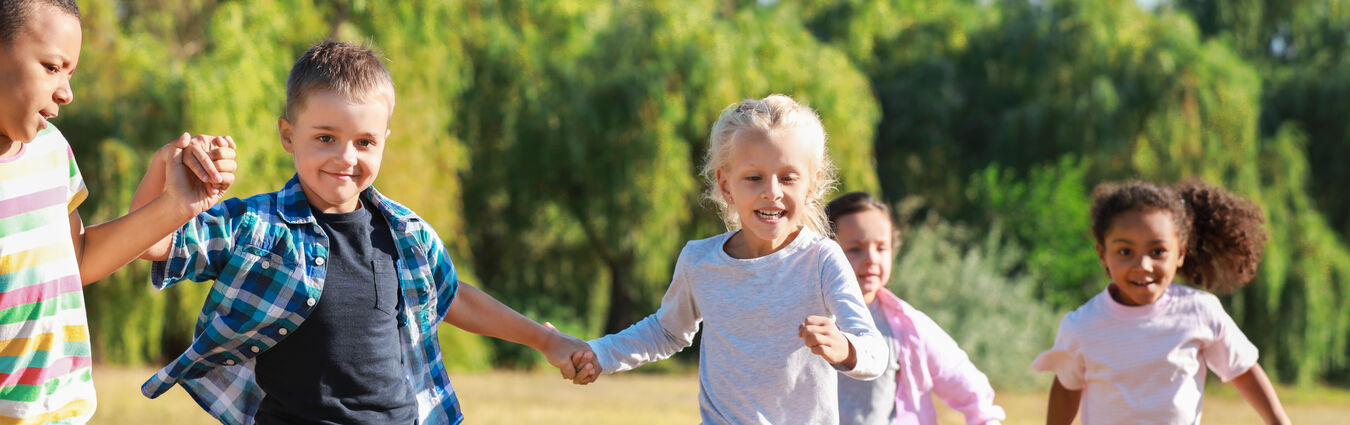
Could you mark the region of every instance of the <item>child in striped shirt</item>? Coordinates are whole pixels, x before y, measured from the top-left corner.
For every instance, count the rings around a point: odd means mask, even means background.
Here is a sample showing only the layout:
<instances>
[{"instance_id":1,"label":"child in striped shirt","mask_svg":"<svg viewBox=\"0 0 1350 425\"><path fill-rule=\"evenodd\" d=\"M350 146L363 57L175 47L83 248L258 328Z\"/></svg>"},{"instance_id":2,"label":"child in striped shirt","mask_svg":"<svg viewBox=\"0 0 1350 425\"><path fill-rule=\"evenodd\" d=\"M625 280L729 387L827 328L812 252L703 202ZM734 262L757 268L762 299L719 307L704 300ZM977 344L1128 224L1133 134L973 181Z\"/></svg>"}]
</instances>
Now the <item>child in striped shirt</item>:
<instances>
[{"instance_id":1,"label":"child in striped shirt","mask_svg":"<svg viewBox=\"0 0 1350 425\"><path fill-rule=\"evenodd\" d=\"M1226 191L1199 183L1186 183L1172 189L1138 181L1121 184L1102 184L1094 190L1091 214L1099 259L1111 281L1105 290L1063 319L1053 348L1039 355L1032 368L1056 373L1048 406L1047 424L1071 424L1082 404L1082 424L1198 424L1200 419L1206 369L1212 370L1225 382L1231 382L1267 423L1290 423L1271 384L1257 360L1257 349L1242 333L1214 294L1172 283L1178 275L1193 287L1224 293L1244 285L1254 277L1265 241L1260 210L1251 202Z\"/></svg>"},{"instance_id":2,"label":"child in striped shirt","mask_svg":"<svg viewBox=\"0 0 1350 425\"><path fill-rule=\"evenodd\" d=\"M157 151L152 161L166 163L171 187L149 205L129 215L100 225L85 226L76 208L88 194L68 142L47 120L56 116L60 106L73 100L69 80L78 60L81 41L79 10L72 0L0 0L0 424L80 424L90 420L96 405L91 378L90 343L81 288L130 262L143 250L213 203L233 179L233 150L220 140L212 150L200 137L194 145L185 136ZM193 168L213 184L201 184L184 169L185 151Z\"/></svg>"}]
</instances>

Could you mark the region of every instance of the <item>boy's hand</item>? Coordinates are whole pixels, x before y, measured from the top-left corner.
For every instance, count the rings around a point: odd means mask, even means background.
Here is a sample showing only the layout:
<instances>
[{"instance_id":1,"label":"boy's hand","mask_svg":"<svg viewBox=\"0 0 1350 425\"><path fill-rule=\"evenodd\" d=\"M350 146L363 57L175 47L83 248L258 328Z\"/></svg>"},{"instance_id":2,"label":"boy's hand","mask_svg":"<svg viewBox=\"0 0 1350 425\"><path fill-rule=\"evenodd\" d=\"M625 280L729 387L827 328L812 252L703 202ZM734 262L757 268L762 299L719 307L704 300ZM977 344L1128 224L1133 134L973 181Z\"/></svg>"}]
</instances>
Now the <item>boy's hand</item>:
<instances>
[{"instance_id":1,"label":"boy's hand","mask_svg":"<svg viewBox=\"0 0 1350 425\"><path fill-rule=\"evenodd\" d=\"M844 336L830 317L814 316L808 316L799 327L799 337L803 339L806 346L815 354L820 356L830 363L851 369L856 365L856 355L851 344Z\"/></svg>"},{"instance_id":2,"label":"boy's hand","mask_svg":"<svg viewBox=\"0 0 1350 425\"><path fill-rule=\"evenodd\" d=\"M185 148L184 165L191 169L198 179L220 192L227 190L234 180L233 173L238 165L235 161L235 144L230 136L219 137L200 135L192 138L191 143Z\"/></svg>"},{"instance_id":3,"label":"boy's hand","mask_svg":"<svg viewBox=\"0 0 1350 425\"><path fill-rule=\"evenodd\" d=\"M552 341L546 349L542 351L549 363L560 370L564 379L572 380L576 384L584 385L595 380L599 373L599 367L598 363L593 366L588 364L583 366L578 362L583 353L588 354L594 359L594 355L586 342L557 330L551 323L545 322L544 326L553 333Z\"/></svg>"},{"instance_id":4,"label":"boy's hand","mask_svg":"<svg viewBox=\"0 0 1350 425\"><path fill-rule=\"evenodd\" d=\"M228 138L205 136L195 136L183 144L184 137L164 147L156 154L166 156L166 176L165 194L174 198L177 204L182 205L188 210L189 216L194 216L206 210L219 201L225 190L233 183L236 164L234 160L234 143Z\"/></svg>"}]
</instances>

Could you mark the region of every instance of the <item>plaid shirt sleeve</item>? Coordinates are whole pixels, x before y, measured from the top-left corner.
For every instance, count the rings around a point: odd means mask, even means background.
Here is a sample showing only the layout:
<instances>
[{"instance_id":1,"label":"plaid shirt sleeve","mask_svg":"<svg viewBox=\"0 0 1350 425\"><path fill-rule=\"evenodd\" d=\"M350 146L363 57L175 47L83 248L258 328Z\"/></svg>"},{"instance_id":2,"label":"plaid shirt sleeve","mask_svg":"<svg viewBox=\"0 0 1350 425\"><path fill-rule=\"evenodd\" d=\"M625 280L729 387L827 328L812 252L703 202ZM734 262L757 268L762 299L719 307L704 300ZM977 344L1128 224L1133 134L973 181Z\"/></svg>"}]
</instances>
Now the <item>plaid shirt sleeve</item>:
<instances>
[{"instance_id":1,"label":"plaid shirt sleeve","mask_svg":"<svg viewBox=\"0 0 1350 425\"><path fill-rule=\"evenodd\" d=\"M228 260L234 244L236 229L250 221L256 222L256 216L247 214L246 202L237 198L232 198L221 203L191 220L173 234L168 260L152 262L151 283L158 289L164 289L180 281L189 280L200 282L215 280Z\"/></svg>"},{"instance_id":2,"label":"plaid shirt sleeve","mask_svg":"<svg viewBox=\"0 0 1350 425\"><path fill-rule=\"evenodd\" d=\"M425 226L421 236L426 239L422 242L427 248L427 259L432 272L437 300L436 309L436 322L442 321L447 314L458 288L458 280L457 271L446 250L443 242L435 231L429 226Z\"/></svg>"}]
</instances>

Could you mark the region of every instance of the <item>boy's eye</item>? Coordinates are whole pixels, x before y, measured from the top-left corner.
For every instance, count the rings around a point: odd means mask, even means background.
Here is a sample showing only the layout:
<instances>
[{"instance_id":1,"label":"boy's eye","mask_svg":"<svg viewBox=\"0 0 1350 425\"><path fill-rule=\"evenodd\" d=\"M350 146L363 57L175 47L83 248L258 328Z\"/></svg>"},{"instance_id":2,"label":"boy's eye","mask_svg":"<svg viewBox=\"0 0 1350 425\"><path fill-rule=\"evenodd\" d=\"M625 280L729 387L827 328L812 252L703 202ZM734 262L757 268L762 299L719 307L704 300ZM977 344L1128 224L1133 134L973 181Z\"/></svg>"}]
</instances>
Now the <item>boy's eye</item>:
<instances>
[{"instance_id":1,"label":"boy's eye","mask_svg":"<svg viewBox=\"0 0 1350 425\"><path fill-rule=\"evenodd\" d=\"M791 183L796 181L800 178L794 175L789 175L781 178L779 180L785 183Z\"/></svg>"},{"instance_id":2,"label":"boy's eye","mask_svg":"<svg viewBox=\"0 0 1350 425\"><path fill-rule=\"evenodd\" d=\"M1155 250L1151 251L1151 255L1155 257L1159 257L1163 256L1166 252L1166 250L1164 249L1153 249Z\"/></svg>"},{"instance_id":3,"label":"boy's eye","mask_svg":"<svg viewBox=\"0 0 1350 425\"><path fill-rule=\"evenodd\" d=\"M755 182L762 180L762 176L753 175L752 176L748 176L747 175L746 180L750 181Z\"/></svg>"},{"instance_id":4,"label":"boy's eye","mask_svg":"<svg viewBox=\"0 0 1350 425\"><path fill-rule=\"evenodd\" d=\"M316 138L316 139L322 142L326 143L330 143L334 141L333 137L329 135L321 135L317 137Z\"/></svg>"},{"instance_id":5,"label":"boy's eye","mask_svg":"<svg viewBox=\"0 0 1350 425\"><path fill-rule=\"evenodd\" d=\"M359 146L366 147L374 146L375 142L369 139L362 139L357 142Z\"/></svg>"},{"instance_id":6,"label":"boy's eye","mask_svg":"<svg viewBox=\"0 0 1350 425\"><path fill-rule=\"evenodd\" d=\"M1128 256L1132 255L1132 251L1129 249L1120 249L1117 251L1118 255L1124 256Z\"/></svg>"},{"instance_id":7,"label":"boy's eye","mask_svg":"<svg viewBox=\"0 0 1350 425\"><path fill-rule=\"evenodd\" d=\"M60 67L53 65L44 65L44 68L50 73L57 73L60 71Z\"/></svg>"}]
</instances>

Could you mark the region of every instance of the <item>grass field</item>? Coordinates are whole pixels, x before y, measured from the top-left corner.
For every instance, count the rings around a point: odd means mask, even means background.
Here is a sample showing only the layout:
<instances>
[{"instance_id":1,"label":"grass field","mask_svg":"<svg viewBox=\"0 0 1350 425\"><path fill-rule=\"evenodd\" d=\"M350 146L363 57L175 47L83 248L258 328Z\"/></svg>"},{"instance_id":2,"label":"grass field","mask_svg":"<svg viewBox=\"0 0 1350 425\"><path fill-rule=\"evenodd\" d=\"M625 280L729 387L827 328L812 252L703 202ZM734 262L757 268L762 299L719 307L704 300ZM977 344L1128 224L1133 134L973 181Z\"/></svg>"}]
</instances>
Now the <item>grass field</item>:
<instances>
[{"instance_id":1,"label":"grass field","mask_svg":"<svg viewBox=\"0 0 1350 425\"><path fill-rule=\"evenodd\" d=\"M697 378L691 375L630 374L606 376L590 386L576 387L550 373L493 372L472 374L452 374L451 379L459 395L468 424L482 425L507 424L697 424ZM139 392L140 385L155 371L143 368L95 367L95 380L99 393L99 408L92 424L122 425L126 424L211 425L216 423L199 409L181 388L176 388L155 400L146 399ZM1350 423L1350 391L1323 388L1307 390L1280 388L1279 393L1294 423L1304 425ZM1209 387L1204 409L1205 424L1260 424L1259 418L1228 385ZM1008 425L1044 424L1045 392L1005 393L998 394L996 401L1008 411ZM962 424L961 417L944 407L940 408L942 424Z\"/></svg>"}]
</instances>

